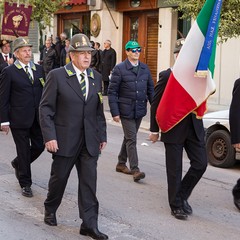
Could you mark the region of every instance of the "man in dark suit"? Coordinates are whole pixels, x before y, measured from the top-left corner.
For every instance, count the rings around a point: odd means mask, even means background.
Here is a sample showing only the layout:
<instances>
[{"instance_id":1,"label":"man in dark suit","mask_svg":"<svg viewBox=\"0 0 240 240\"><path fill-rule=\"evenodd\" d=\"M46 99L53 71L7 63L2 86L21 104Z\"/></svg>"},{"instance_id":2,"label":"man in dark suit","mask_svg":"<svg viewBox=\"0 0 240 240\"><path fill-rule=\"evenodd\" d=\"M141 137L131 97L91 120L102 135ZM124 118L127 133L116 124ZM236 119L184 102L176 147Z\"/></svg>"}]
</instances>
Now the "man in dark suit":
<instances>
[{"instance_id":1,"label":"man in dark suit","mask_svg":"<svg viewBox=\"0 0 240 240\"><path fill-rule=\"evenodd\" d=\"M196 115L192 112L179 122L177 125L167 132L161 132L161 141L164 142L165 149L166 165L168 188L168 199L172 214L175 218L184 220L187 219L188 215L192 214L192 209L188 202L188 199L192 191L202 176L206 169L207 165L207 159L204 138L204 130L202 120L196 118ZM159 128L156 119L156 114L158 106L172 70L170 68L165 71L159 73L159 80L155 87L155 94L151 105L150 138L151 142L156 142L159 137ZM182 158L183 150L184 148L190 160L190 167L182 180ZM176 58L185 39L180 39L176 41L176 46L174 52Z\"/></svg>"},{"instance_id":2,"label":"man in dark suit","mask_svg":"<svg viewBox=\"0 0 240 240\"><path fill-rule=\"evenodd\" d=\"M240 151L240 78L235 81L232 93L232 100L230 106L229 118L231 137L231 141L234 148L238 151ZM239 177L236 184L233 188L232 192L233 196L233 200L236 207L240 210L240 179Z\"/></svg>"},{"instance_id":3,"label":"man in dark suit","mask_svg":"<svg viewBox=\"0 0 240 240\"><path fill-rule=\"evenodd\" d=\"M0 73L3 71L1 70L14 62L13 55L10 51L11 51L11 47L10 45L11 41L5 40L1 40L0 43L1 52L0 57Z\"/></svg>"},{"instance_id":4,"label":"man in dark suit","mask_svg":"<svg viewBox=\"0 0 240 240\"><path fill-rule=\"evenodd\" d=\"M7 135L10 127L13 138L16 145L17 157L12 161L12 165L15 169L16 176L22 189L22 196L31 197L33 196L31 188L32 183L31 174L31 169L30 165L44 150L43 140L39 123L39 119L38 110L44 82L44 75L42 67L36 64L31 61L32 52L31 49L32 45L27 42L24 38L17 38L13 44L13 50L17 60L11 65L3 69L0 79L0 108L1 128Z\"/></svg>"},{"instance_id":5,"label":"man in dark suit","mask_svg":"<svg viewBox=\"0 0 240 240\"><path fill-rule=\"evenodd\" d=\"M78 196L79 214L82 221L80 230L80 234L92 237L94 239L108 239L108 236L102 233L98 229L98 216L99 204L96 195L97 164L99 153L106 145L106 123L103 108L103 104L101 90L101 75L94 70L89 68L91 60L91 45L86 35L82 34L77 34L73 36L69 50L71 61L73 61L61 68L52 70L47 77L46 85L44 89L40 106L40 122L45 144L48 151L52 153L53 160L52 165L47 198L44 203L45 207L45 215L44 220L46 224L53 226L57 226L56 212L62 200L68 178L72 169L75 165L77 170L79 181Z\"/></svg>"},{"instance_id":6,"label":"man in dark suit","mask_svg":"<svg viewBox=\"0 0 240 240\"><path fill-rule=\"evenodd\" d=\"M42 64L44 70L45 76L55 67L55 63L57 56L55 49L51 46L52 43L50 39L47 39L45 42L45 46L42 50L40 56L40 62L38 63Z\"/></svg>"},{"instance_id":7,"label":"man in dark suit","mask_svg":"<svg viewBox=\"0 0 240 240\"><path fill-rule=\"evenodd\" d=\"M106 40L104 43L104 50L102 51L101 58L101 70L103 85L103 95L107 95L108 88L109 84L109 77L113 69L116 64L116 52L111 46L111 42L110 40Z\"/></svg>"}]
</instances>

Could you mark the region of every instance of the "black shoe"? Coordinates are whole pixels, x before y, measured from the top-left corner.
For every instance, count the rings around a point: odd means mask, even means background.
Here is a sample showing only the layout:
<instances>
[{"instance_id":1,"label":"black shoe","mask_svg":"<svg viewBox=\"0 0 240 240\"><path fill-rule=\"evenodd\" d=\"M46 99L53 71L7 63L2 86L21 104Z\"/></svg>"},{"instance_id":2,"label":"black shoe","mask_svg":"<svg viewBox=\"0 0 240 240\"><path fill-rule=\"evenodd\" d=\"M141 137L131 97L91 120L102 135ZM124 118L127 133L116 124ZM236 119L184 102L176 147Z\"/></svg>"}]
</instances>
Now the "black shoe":
<instances>
[{"instance_id":1,"label":"black shoe","mask_svg":"<svg viewBox=\"0 0 240 240\"><path fill-rule=\"evenodd\" d=\"M99 228L85 228L81 226L80 230L80 234L86 236L88 236L94 239L99 240L103 240L108 239L108 236L106 234L102 233L97 229Z\"/></svg>"},{"instance_id":2,"label":"black shoe","mask_svg":"<svg viewBox=\"0 0 240 240\"><path fill-rule=\"evenodd\" d=\"M33 197L33 193L32 192L31 187L27 186L26 187L22 187L22 195L26 197Z\"/></svg>"},{"instance_id":3,"label":"black shoe","mask_svg":"<svg viewBox=\"0 0 240 240\"><path fill-rule=\"evenodd\" d=\"M15 175L18 180L19 180L19 174L18 167L15 161L13 161L15 160L11 161L11 164L15 171Z\"/></svg>"},{"instance_id":4,"label":"black shoe","mask_svg":"<svg viewBox=\"0 0 240 240\"><path fill-rule=\"evenodd\" d=\"M184 209L173 209L171 212L172 215L176 218L181 220L185 220L189 217L188 216L183 210Z\"/></svg>"},{"instance_id":5,"label":"black shoe","mask_svg":"<svg viewBox=\"0 0 240 240\"><path fill-rule=\"evenodd\" d=\"M183 206L182 207L184 212L189 215L193 214L192 213L192 209L187 200L183 200L183 204L182 202Z\"/></svg>"},{"instance_id":6,"label":"black shoe","mask_svg":"<svg viewBox=\"0 0 240 240\"><path fill-rule=\"evenodd\" d=\"M53 226L57 226L56 214L54 213L50 213L46 211L45 210L44 221L47 225Z\"/></svg>"}]
</instances>

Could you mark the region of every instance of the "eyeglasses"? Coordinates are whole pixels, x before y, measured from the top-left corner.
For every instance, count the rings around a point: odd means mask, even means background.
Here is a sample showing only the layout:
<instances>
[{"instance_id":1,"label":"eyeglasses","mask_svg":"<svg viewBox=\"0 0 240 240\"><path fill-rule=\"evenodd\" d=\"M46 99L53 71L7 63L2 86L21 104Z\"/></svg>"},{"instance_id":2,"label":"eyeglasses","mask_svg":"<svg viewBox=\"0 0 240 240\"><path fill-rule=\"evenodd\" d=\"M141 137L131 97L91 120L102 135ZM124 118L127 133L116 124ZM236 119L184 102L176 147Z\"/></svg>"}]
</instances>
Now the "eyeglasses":
<instances>
[{"instance_id":1,"label":"eyeglasses","mask_svg":"<svg viewBox=\"0 0 240 240\"><path fill-rule=\"evenodd\" d=\"M130 49L127 51L131 51L133 53L139 52L140 53L141 52L141 48L133 48L135 49Z\"/></svg>"}]
</instances>

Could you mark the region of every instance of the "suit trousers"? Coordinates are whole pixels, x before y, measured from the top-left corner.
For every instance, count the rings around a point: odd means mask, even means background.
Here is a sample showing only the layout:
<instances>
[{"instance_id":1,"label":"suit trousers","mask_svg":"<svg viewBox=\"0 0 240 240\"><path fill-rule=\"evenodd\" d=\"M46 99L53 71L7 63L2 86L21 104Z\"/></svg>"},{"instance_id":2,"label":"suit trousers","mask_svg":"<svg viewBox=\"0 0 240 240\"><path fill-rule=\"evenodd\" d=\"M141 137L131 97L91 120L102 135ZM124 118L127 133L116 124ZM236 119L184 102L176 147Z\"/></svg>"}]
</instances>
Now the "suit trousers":
<instances>
[{"instance_id":1,"label":"suit trousers","mask_svg":"<svg viewBox=\"0 0 240 240\"><path fill-rule=\"evenodd\" d=\"M118 156L118 163L121 164L126 164L128 157L130 168L133 171L139 171L138 164L138 157L136 143L137 145L137 133L141 123L142 119L143 118L133 119L121 118L121 121L124 134L124 137L119 155Z\"/></svg>"},{"instance_id":2,"label":"suit trousers","mask_svg":"<svg viewBox=\"0 0 240 240\"><path fill-rule=\"evenodd\" d=\"M205 147L204 139L201 140L197 139L196 135L193 129L191 129L184 143L180 144L176 143L164 143L165 147L166 161L167 179L168 185L168 196L169 204L171 209L177 209L182 207L182 200L187 200L189 197L192 191L202 176L205 171L207 167L207 157ZM184 148L190 161L190 167L182 180L182 164L183 150Z\"/></svg>"},{"instance_id":3,"label":"suit trousers","mask_svg":"<svg viewBox=\"0 0 240 240\"><path fill-rule=\"evenodd\" d=\"M55 213L61 203L62 199L67 183L69 176L74 165L76 166L78 178L78 197L79 215L83 222L84 227L89 228L93 228L97 227L98 215L99 204L96 195L97 168L98 156L92 157L88 152L84 144L80 148L77 155L73 157L65 157L54 155L51 170L51 174L48 187L48 191L47 198L44 203L46 212L47 211L50 213Z\"/></svg>"},{"instance_id":4,"label":"suit trousers","mask_svg":"<svg viewBox=\"0 0 240 240\"><path fill-rule=\"evenodd\" d=\"M107 95L108 91L109 81L103 81L103 95Z\"/></svg>"},{"instance_id":5,"label":"suit trousers","mask_svg":"<svg viewBox=\"0 0 240 240\"><path fill-rule=\"evenodd\" d=\"M31 127L29 128L11 128L12 135L16 146L17 156L14 160L14 162L18 169L19 173L19 183L21 187L30 186L32 185L31 172L31 163L39 157L40 155L44 150L44 146L43 139L39 123L37 120L37 117L35 117L34 121Z\"/></svg>"}]
</instances>

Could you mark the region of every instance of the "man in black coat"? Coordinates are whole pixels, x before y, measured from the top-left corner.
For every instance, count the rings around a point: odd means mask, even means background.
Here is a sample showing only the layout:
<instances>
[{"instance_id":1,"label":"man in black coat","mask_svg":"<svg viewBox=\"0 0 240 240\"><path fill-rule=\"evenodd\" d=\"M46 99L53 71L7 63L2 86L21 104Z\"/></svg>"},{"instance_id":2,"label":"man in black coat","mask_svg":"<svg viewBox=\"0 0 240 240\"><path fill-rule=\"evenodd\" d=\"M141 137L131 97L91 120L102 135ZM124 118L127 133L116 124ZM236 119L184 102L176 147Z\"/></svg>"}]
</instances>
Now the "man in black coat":
<instances>
[{"instance_id":1,"label":"man in black coat","mask_svg":"<svg viewBox=\"0 0 240 240\"><path fill-rule=\"evenodd\" d=\"M172 215L178 219L187 219L188 215L192 214L192 209L188 202L188 199L193 189L201 178L207 167L207 159L204 138L204 131L203 124L201 119L197 119L195 113L190 113L175 126L167 132L161 132L161 141L164 142L165 150L166 164L168 188L168 199ZM171 73L171 69L170 68L159 73L159 80L155 87L155 94L151 106L150 133L150 140L155 143L159 137L159 127L156 120L156 112ZM190 167L182 180L182 160L183 150L184 148L190 160ZM173 53L177 56L183 43L183 38L176 41L176 47Z\"/></svg>"},{"instance_id":2,"label":"man in black coat","mask_svg":"<svg viewBox=\"0 0 240 240\"><path fill-rule=\"evenodd\" d=\"M0 43L1 52L0 57L0 74L2 71L2 69L12 64L13 64L14 60L13 55L11 52L11 47L10 45L11 41L5 40L1 40Z\"/></svg>"},{"instance_id":3,"label":"man in black coat","mask_svg":"<svg viewBox=\"0 0 240 240\"><path fill-rule=\"evenodd\" d=\"M240 151L240 78L235 81L232 93L232 100L230 106L229 121L230 125L231 139L232 144L236 151ZM232 191L234 204L240 211L240 177L237 181L237 182Z\"/></svg>"},{"instance_id":4,"label":"man in black coat","mask_svg":"<svg viewBox=\"0 0 240 240\"><path fill-rule=\"evenodd\" d=\"M22 189L22 196L31 197L33 196L31 188L32 183L31 172L31 163L38 158L40 154L44 151L43 139L39 123L39 118L38 109L44 83L44 75L42 67L39 65L35 64L31 61L32 53L31 49L32 45L27 42L24 38L17 38L13 44L13 50L17 60L11 65L3 69L0 79L0 109L1 127L2 131L8 133L10 128L11 128L12 135L16 146L17 156L12 162L12 165L15 169L16 176Z\"/></svg>"},{"instance_id":5,"label":"man in black coat","mask_svg":"<svg viewBox=\"0 0 240 240\"><path fill-rule=\"evenodd\" d=\"M154 86L150 71L147 65L139 61L141 48L137 41L129 41L125 46L127 59L114 67L108 91L109 105L114 122L119 122L121 121L124 134L124 137L119 155L118 156L118 163L115 171L127 174L132 174L135 182L145 178L145 173L140 171L138 164L137 143L137 135L142 119L146 115L147 109L147 101L151 103L154 91ZM127 160L129 159L130 171L126 165Z\"/></svg>"},{"instance_id":6,"label":"man in black coat","mask_svg":"<svg viewBox=\"0 0 240 240\"><path fill-rule=\"evenodd\" d=\"M69 50L71 62L63 67L53 70L49 73L43 93L40 105L40 122L44 140L47 150L52 153L53 160L52 165L47 198L44 203L45 209L45 216L44 220L46 224L53 226L57 226L56 212L61 202L70 173L75 164L78 174L79 185L78 192L78 198L79 214L82 221L80 230L80 234L92 237L94 239L108 239L107 235L101 233L98 229L98 216L99 204L96 196L97 164L99 153L106 146L106 123L103 110L103 103L101 91L101 75L94 70L89 68L91 60L91 53L92 49L89 40L85 34L77 34L72 37Z\"/></svg>"},{"instance_id":7,"label":"man in black coat","mask_svg":"<svg viewBox=\"0 0 240 240\"><path fill-rule=\"evenodd\" d=\"M103 95L107 95L108 88L109 84L109 78L112 71L112 70L116 64L116 52L111 46L111 42L110 40L106 40L104 43L104 50L102 51L101 60L101 70L103 85Z\"/></svg>"},{"instance_id":8,"label":"man in black coat","mask_svg":"<svg viewBox=\"0 0 240 240\"><path fill-rule=\"evenodd\" d=\"M55 49L51 46L52 43L50 39L47 39L45 42L45 46L41 52L40 57L40 63L42 64L45 75L46 77L51 70L55 68L55 64L57 56Z\"/></svg>"}]
</instances>

